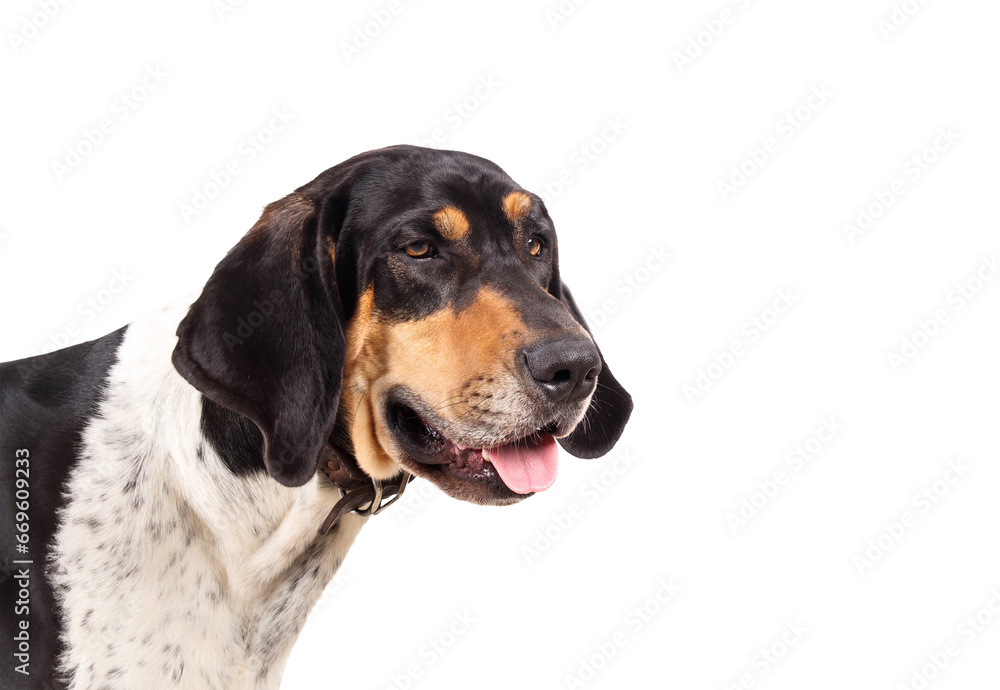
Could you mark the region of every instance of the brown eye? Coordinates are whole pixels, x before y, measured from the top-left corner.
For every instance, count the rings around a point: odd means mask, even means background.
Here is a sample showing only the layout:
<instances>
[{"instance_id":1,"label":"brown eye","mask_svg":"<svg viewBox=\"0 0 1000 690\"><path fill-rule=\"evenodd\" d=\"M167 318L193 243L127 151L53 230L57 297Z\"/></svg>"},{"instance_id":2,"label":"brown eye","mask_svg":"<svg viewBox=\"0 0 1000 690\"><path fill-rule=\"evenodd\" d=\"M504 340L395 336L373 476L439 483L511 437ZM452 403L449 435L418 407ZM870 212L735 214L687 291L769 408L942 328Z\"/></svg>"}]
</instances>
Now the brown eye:
<instances>
[{"instance_id":1,"label":"brown eye","mask_svg":"<svg viewBox=\"0 0 1000 690\"><path fill-rule=\"evenodd\" d=\"M429 242L421 240L417 240L409 243L405 247L405 251L409 256L417 258L426 257L430 255L431 250L431 246Z\"/></svg>"},{"instance_id":2,"label":"brown eye","mask_svg":"<svg viewBox=\"0 0 1000 690\"><path fill-rule=\"evenodd\" d=\"M529 254L534 257L540 256L543 246L543 242L538 236L533 236L528 239L527 247Z\"/></svg>"}]
</instances>

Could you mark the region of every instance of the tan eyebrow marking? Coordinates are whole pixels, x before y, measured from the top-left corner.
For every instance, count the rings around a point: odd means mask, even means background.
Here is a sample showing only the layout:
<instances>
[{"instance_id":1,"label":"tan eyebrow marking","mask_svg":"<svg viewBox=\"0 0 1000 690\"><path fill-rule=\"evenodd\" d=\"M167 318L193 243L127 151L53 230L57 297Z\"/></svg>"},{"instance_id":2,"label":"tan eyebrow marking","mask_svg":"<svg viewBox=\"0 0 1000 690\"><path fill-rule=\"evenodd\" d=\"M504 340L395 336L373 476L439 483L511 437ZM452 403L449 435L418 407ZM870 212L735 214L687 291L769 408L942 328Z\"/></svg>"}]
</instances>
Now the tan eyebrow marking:
<instances>
[{"instance_id":1,"label":"tan eyebrow marking","mask_svg":"<svg viewBox=\"0 0 1000 690\"><path fill-rule=\"evenodd\" d=\"M439 232L447 239L460 239L466 236L469 231L469 223L465 215L458 209L452 206L448 206L441 209L434 214L433 219L435 225Z\"/></svg>"},{"instance_id":2,"label":"tan eyebrow marking","mask_svg":"<svg viewBox=\"0 0 1000 690\"><path fill-rule=\"evenodd\" d=\"M518 191L514 191L505 196L502 203L504 214L510 223L515 224L527 216L531 209L531 199L525 193Z\"/></svg>"}]
</instances>

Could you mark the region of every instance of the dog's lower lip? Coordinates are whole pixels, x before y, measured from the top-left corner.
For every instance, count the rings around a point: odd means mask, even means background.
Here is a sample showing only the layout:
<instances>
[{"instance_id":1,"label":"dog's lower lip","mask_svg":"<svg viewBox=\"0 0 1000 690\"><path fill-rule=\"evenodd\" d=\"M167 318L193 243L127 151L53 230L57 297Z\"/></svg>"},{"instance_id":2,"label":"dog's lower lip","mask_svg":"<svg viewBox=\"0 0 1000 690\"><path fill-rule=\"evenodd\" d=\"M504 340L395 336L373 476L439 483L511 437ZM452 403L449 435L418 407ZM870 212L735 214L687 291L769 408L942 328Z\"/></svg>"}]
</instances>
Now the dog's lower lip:
<instances>
[{"instance_id":1,"label":"dog's lower lip","mask_svg":"<svg viewBox=\"0 0 1000 690\"><path fill-rule=\"evenodd\" d=\"M448 438L434 428L415 410L406 404L396 403L388 408L387 415L398 436L405 441L404 446L411 446L405 449L410 453L416 452L416 459L425 464L437 465L454 463L455 458L450 456L465 453L482 453L484 448L466 445ZM546 434L558 437L558 423L554 421L536 428L532 435L542 435ZM524 439L510 439L490 444L496 446L519 441Z\"/></svg>"},{"instance_id":2,"label":"dog's lower lip","mask_svg":"<svg viewBox=\"0 0 1000 690\"><path fill-rule=\"evenodd\" d=\"M437 472L445 472L461 480L506 486L490 456L491 448L475 448L449 439L424 420L418 412L404 403L395 403L386 410L403 450L419 465ZM494 448L514 443L527 442L532 443L532 439L547 436L551 439L554 422L537 429L532 435L524 439L494 444Z\"/></svg>"},{"instance_id":3,"label":"dog's lower lip","mask_svg":"<svg viewBox=\"0 0 1000 690\"><path fill-rule=\"evenodd\" d=\"M472 456L481 457L481 451L450 440L433 428L413 409L404 405L395 405L391 412L397 434L407 451L420 463L434 466L450 465L460 469L468 465Z\"/></svg>"},{"instance_id":4,"label":"dog's lower lip","mask_svg":"<svg viewBox=\"0 0 1000 690\"><path fill-rule=\"evenodd\" d=\"M395 428L397 436L407 453L420 465L435 472L443 472L463 481L491 484L501 481L492 464L487 461L482 451L451 441L431 427L414 411L406 406L394 409Z\"/></svg>"}]
</instances>

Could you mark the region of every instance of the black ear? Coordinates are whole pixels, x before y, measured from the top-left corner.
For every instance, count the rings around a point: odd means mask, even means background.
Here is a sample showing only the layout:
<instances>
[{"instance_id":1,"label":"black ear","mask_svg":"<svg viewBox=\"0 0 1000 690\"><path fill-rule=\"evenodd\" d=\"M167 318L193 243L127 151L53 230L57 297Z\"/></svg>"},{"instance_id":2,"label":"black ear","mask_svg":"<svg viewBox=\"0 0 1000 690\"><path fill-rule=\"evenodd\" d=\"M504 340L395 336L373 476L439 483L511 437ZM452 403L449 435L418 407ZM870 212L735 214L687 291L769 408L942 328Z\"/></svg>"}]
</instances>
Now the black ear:
<instances>
[{"instance_id":1,"label":"black ear","mask_svg":"<svg viewBox=\"0 0 1000 690\"><path fill-rule=\"evenodd\" d=\"M202 292L178 327L178 342L171 359L180 374L210 400L246 416L258 426L264 438L263 458L268 473L285 486L300 486L314 476L319 457L335 419L339 401L346 346L343 311L336 286L332 237L319 230L319 205L304 194L294 193L268 206L257 223L217 266Z\"/></svg>"},{"instance_id":2,"label":"black ear","mask_svg":"<svg viewBox=\"0 0 1000 690\"><path fill-rule=\"evenodd\" d=\"M559 441L563 448L574 456L587 459L597 458L606 454L613 448L623 432L633 408L632 398L613 375L598 346L602 367L598 378L597 387L584 418L572 433ZM590 332L585 320L565 284L560 281L558 297L577 321Z\"/></svg>"}]
</instances>

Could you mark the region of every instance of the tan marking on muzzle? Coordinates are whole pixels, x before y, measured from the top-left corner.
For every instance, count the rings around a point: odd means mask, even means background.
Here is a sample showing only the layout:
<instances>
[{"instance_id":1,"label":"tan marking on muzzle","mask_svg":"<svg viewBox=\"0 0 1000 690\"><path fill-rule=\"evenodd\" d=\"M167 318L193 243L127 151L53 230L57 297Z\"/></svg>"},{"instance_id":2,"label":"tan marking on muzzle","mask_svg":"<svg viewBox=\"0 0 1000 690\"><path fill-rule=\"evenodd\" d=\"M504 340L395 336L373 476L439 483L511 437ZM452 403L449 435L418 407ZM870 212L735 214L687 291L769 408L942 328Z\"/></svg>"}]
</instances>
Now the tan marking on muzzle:
<instances>
[{"instance_id":1,"label":"tan marking on muzzle","mask_svg":"<svg viewBox=\"0 0 1000 690\"><path fill-rule=\"evenodd\" d=\"M461 239L467 236L470 228L469 223L464 213L455 207L449 206L439 210L433 216L434 225L445 239L454 240Z\"/></svg>"},{"instance_id":2,"label":"tan marking on muzzle","mask_svg":"<svg viewBox=\"0 0 1000 690\"><path fill-rule=\"evenodd\" d=\"M528 330L514 305L494 289L483 289L470 304L459 310L448 308L420 319L395 323L383 323L373 309L371 288L362 295L348 329L348 350L342 408L353 420L351 428L356 453L361 467L374 476L388 478L399 469L388 453L396 448L393 436L381 416L382 398L393 386L404 386L430 405L441 418L451 421L460 419L474 409L478 399L463 396L464 388L472 382L487 382L491 391L518 385L517 356L524 344Z\"/></svg>"},{"instance_id":3,"label":"tan marking on muzzle","mask_svg":"<svg viewBox=\"0 0 1000 690\"><path fill-rule=\"evenodd\" d=\"M514 305L494 289L483 289L470 304L458 311L449 308L419 320L394 324L384 329L385 366L380 376L393 384L405 385L432 405L439 405L453 398L467 382L481 378L499 378L508 376L508 369L516 360L515 353L522 345L527 328ZM448 418L457 416L459 405L441 409L441 416Z\"/></svg>"},{"instance_id":4,"label":"tan marking on muzzle","mask_svg":"<svg viewBox=\"0 0 1000 690\"><path fill-rule=\"evenodd\" d=\"M528 215L531 209L531 200L526 193L515 191L506 195L502 202L503 211L506 218L512 224L516 224Z\"/></svg>"}]
</instances>

